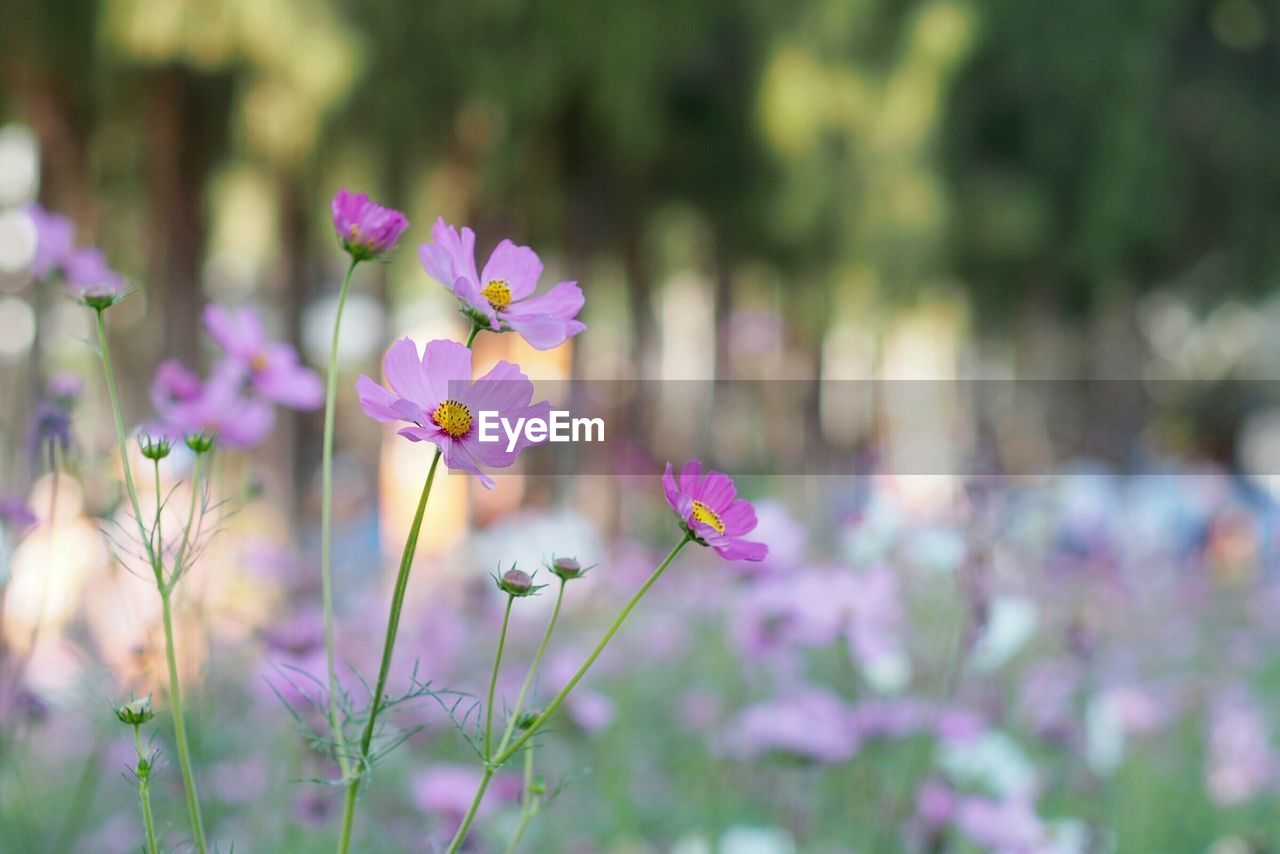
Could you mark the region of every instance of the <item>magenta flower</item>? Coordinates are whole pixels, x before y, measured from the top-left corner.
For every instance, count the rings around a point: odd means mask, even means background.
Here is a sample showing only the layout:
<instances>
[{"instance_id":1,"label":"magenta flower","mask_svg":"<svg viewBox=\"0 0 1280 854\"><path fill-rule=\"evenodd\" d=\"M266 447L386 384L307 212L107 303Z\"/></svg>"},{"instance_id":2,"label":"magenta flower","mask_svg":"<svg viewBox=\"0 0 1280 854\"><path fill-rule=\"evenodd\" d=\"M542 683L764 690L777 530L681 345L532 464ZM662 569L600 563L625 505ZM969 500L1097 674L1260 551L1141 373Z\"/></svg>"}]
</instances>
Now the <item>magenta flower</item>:
<instances>
[{"instance_id":1,"label":"magenta flower","mask_svg":"<svg viewBox=\"0 0 1280 854\"><path fill-rule=\"evenodd\" d=\"M228 361L245 372L255 392L271 401L298 410L316 409L324 401L324 390L319 375L301 365L297 351L290 344L268 341L260 315L250 307L231 309L211 303L204 311L204 322L207 330L228 357Z\"/></svg>"},{"instance_id":2,"label":"magenta flower","mask_svg":"<svg viewBox=\"0 0 1280 854\"><path fill-rule=\"evenodd\" d=\"M402 212L373 203L364 193L353 194L342 188L331 202L332 219L335 230L344 249L357 261L374 259L390 251L410 223Z\"/></svg>"},{"instance_id":3,"label":"magenta flower","mask_svg":"<svg viewBox=\"0 0 1280 854\"><path fill-rule=\"evenodd\" d=\"M28 505L25 500L15 495L0 494L0 521L6 524L14 531L20 533L37 523L37 518Z\"/></svg>"},{"instance_id":4,"label":"magenta flower","mask_svg":"<svg viewBox=\"0 0 1280 854\"><path fill-rule=\"evenodd\" d=\"M124 277L110 268L103 253L96 248L84 247L72 251L63 258L62 268L66 281L66 288L71 295L86 306L100 310L110 306L126 296L127 284Z\"/></svg>"},{"instance_id":5,"label":"magenta flower","mask_svg":"<svg viewBox=\"0 0 1280 854\"><path fill-rule=\"evenodd\" d=\"M483 270L477 273L474 231L464 227L460 232L440 218L433 228L434 243L422 245L419 252L422 265L430 276L448 288L462 304L463 310L476 323L498 332L515 331L538 350L552 349L585 329L585 325L576 319L584 303L582 292L576 282L561 282L542 295L533 295L543 268L540 258L529 248L505 239L495 248Z\"/></svg>"},{"instance_id":6,"label":"magenta flower","mask_svg":"<svg viewBox=\"0 0 1280 854\"><path fill-rule=\"evenodd\" d=\"M478 466L501 468L510 466L529 443L523 434L512 444L499 432L499 441L483 442L479 440L480 412L495 412L497 419L507 418L512 425L520 418L548 418L551 406L545 401L530 405L534 386L516 365L503 360L477 381L471 384L472 350L452 340L434 340L427 344L420 359L414 342L406 337L395 342L385 355L383 367L390 390L362 374L356 385L361 405L367 416L383 422L407 421L411 424L398 432L412 441L429 441L441 449L446 467L476 474L487 489L495 484Z\"/></svg>"},{"instance_id":7,"label":"magenta flower","mask_svg":"<svg viewBox=\"0 0 1280 854\"><path fill-rule=\"evenodd\" d=\"M152 428L157 433L175 438L203 433L216 436L219 445L238 450L254 448L266 438L274 425L274 412L268 401L245 394L243 372L228 360L217 365L208 380L201 382L191 372L174 362L163 363L151 387L152 398L161 422Z\"/></svg>"},{"instance_id":8,"label":"magenta flower","mask_svg":"<svg viewBox=\"0 0 1280 854\"><path fill-rule=\"evenodd\" d=\"M31 274L38 280L48 280L61 270L64 260L71 251L74 243L74 225L67 217L48 211L38 204L33 203L27 207L27 214L33 224L36 235L35 253L30 266Z\"/></svg>"},{"instance_id":9,"label":"magenta flower","mask_svg":"<svg viewBox=\"0 0 1280 854\"><path fill-rule=\"evenodd\" d=\"M682 526L700 544L712 547L724 559L763 561L769 552L765 544L741 539L756 527L757 521L753 506L745 499L737 499L733 481L723 473L712 471L702 478L702 462L695 459L686 463L676 484L669 461L662 479L667 500L680 519Z\"/></svg>"}]
</instances>

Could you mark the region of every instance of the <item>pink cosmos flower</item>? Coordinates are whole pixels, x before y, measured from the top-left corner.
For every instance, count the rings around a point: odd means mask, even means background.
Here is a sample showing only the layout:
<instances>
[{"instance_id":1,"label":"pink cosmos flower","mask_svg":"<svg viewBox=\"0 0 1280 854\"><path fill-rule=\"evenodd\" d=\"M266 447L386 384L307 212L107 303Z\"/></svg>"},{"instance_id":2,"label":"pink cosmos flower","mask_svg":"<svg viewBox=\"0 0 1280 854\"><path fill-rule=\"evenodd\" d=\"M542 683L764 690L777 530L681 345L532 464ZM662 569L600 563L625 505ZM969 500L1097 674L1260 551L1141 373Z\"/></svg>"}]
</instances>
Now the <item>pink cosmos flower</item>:
<instances>
[{"instance_id":1,"label":"pink cosmos flower","mask_svg":"<svg viewBox=\"0 0 1280 854\"><path fill-rule=\"evenodd\" d=\"M495 248L482 271L477 272L474 231L465 227L459 231L439 217L433 228L434 243L422 245L419 252L421 262L428 275L447 287L461 303L464 311L478 324L486 326L496 332L515 331L538 350L552 349L587 328L576 318L584 303L582 292L576 282L561 282L540 296L533 296L543 266L538 256L529 248L505 239Z\"/></svg>"},{"instance_id":2,"label":"pink cosmos flower","mask_svg":"<svg viewBox=\"0 0 1280 854\"><path fill-rule=\"evenodd\" d=\"M79 301L92 308L106 308L126 296L127 284L124 277L110 268L103 253L96 248L83 247L67 253L61 262L68 292Z\"/></svg>"},{"instance_id":3,"label":"pink cosmos flower","mask_svg":"<svg viewBox=\"0 0 1280 854\"><path fill-rule=\"evenodd\" d=\"M757 521L753 506L745 499L737 499L733 481L723 473L711 471L703 478L701 461L694 459L686 463L676 484L669 461L662 479L667 501L681 520L681 524L700 544L710 546L724 559L763 561L769 552L765 544L741 539L756 527Z\"/></svg>"},{"instance_id":4,"label":"pink cosmos flower","mask_svg":"<svg viewBox=\"0 0 1280 854\"><path fill-rule=\"evenodd\" d=\"M331 207L333 225L343 248L357 260L369 260L383 255L393 249L401 234L407 229L409 222L402 212L373 203L364 193L353 194L345 189L340 189L332 200Z\"/></svg>"},{"instance_id":5,"label":"pink cosmos flower","mask_svg":"<svg viewBox=\"0 0 1280 854\"><path fill-rule=\"evenodd\" d=\"M202 433L215 434L219 445L233 449L243 450L255 447L265 439L274 425L274 412L268 401L245 394L243 374L240 368L230 362L225 361L216 366L208 380L202 382L179 364L172 362L163 363L152 385L151 396L161 422L148 429L175 438Z\"/></svg>"},{"instance_id":6,"label":"pink cosmos flower","mask_svg":"<svg viewBox=\"0 0 1280 854\"><path fill-rule=\"evenodd\" d=\"M752 760L774 753L778 753L821 763L835 763L847 761L858 752L861 742L848 704L838 696L824 688L799 686L788 694L749 706L727 724L724 740L725 751L734 758Z\"/></svg>"},{"instance_id":7,"label":"pink cosmos flower","mask_svg":"<svg viewBox=\"0 0 1280 854\"><path fill-rule=\"evenodd\" d=\"M509 451L507 440L500 435L498 442L479 441L479 412L491 411L515 424L517 418L548 418L551 406L545 401L530 405L534 386L516 365L503 360L477 381L471 384L472 350L455 341L435 340L427 344L420 358L415 343L406 337L394 343L385 356L383 366L390 390L362 374L356 385L361 405L367 416L383 422L407 421L411 424L398 432L412 441L429 441L441 449L446 467L478 474L485 488L492 488L495 482L481 471L479 466L502 468L510 466L529 443L523 435Z\"/></svg>"},{"instance_id":8,"label":"pink cosmos flower","mask_svg":"<svg viewBox=\"0 0 1280 854\"><path fill-rule=\"evenodd\" d=\"M74 226L68 218L49 211L38 204L33 203L27 207L27 214L33 224L36 234L35 254L30 265L31 274L38 280L47 280L60 270L66 256L71 252L74 241Z\"/></svg>"},{"instance_id":9,"label":"pink cosmos flower","mask_svg":"<svg viewBox=\"0 0 1280 854\"><path fill-rule=\"evenodd\" d=\"M298 410L316 409L324 401L324 388L318 375L301 365L297 351L290 344L268 341L260 315L250 307L231 309L211 303L204 311L205 328L227 355L229 361L246 373L254 390L271 401Z\"/></svg>"}]
</instances>

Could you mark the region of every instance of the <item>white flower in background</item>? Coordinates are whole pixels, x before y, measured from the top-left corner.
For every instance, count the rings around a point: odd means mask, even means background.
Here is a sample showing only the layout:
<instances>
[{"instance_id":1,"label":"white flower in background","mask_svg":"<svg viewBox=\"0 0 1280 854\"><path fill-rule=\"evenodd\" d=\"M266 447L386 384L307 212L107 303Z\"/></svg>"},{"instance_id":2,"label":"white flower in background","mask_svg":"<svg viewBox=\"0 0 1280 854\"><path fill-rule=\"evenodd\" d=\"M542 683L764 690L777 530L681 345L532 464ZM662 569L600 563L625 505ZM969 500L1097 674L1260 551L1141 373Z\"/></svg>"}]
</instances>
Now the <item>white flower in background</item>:
<instances>
[{"instance_id":1,"label":"white flower in background","mask_svg":"<svg viewBox=\"0 0 1280 854\"><path fill-rule=\"evenodd\" d=\"M1110 775L1121 765L1125 754L1125 731L1123 713L1116 696L1109 691L1090 698L1086 710L1085 719L1086 741L1086 757L1090 767L1099 774Z\"/></svg>"},{"instance_id":2,"label":"white flower in background","mask_svg":"<svg viewBox=\"0 0 1280 854\"><path fill-rule=\"evenodd\" d=\"M1020 597L997 597L992 600L989 618L985 629L975 644L971 656L971 663L978 670L990 672L998 669L1012 659L1027 643L1033 636L1038 625L1037 607L1028 599Z\"/></svg>"},{"instance_id":3,"label":"white flower in background","mask_svg":"<svg viewBox=\"0 0 1280 854\"><path fill-rule=\"evenodd\" d=\"M1008 798L1031 791L1036 783L1035 767L1015 741L1003 732L992 730L970 740L941 743L938 748L936 762L959 787L976 786L999 798Z\"/></svg>"},{"instance_id":4,"label":"white flower in background","mask_svg":"<svg viewBox=\"0 0 1280 854\"><path fill-rule=\"evenodd\" d=\"M791 835L785 830L775 828L740 825L729 828L722 836L719 845L718 854L795 854L797 848Z\"/></svg>"}]
</instances>

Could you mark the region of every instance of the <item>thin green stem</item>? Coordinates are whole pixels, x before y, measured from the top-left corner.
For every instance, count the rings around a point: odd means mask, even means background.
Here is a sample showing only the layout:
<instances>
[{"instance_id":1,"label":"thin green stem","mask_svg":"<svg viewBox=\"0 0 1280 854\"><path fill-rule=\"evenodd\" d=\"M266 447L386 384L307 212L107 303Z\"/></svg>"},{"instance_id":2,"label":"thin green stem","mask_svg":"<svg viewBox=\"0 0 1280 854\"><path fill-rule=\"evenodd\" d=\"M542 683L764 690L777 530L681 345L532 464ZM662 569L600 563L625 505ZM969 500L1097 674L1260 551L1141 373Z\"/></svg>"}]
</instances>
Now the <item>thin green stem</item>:
<instances>
[{"instance_id":1,"label":"thin green stem","mask_svg":"<svg viewBox=\"0 0 1280 854\"><path fill-rule=\"evenodd\" d=\"M524 709L524 704L534 681L558 620L564 596L566 582L565 578L561 578L554 607L545 632L515 702L497 752L502 753L509 743L519 719Z\"/></svg>"},{"instance_id":2,"label":"thin green stem","mask_svg":"<svg viewBox=\"0 0 1280 854\"><path fill-rule=\"evenodd\" d=\"M351 779L347 782L342 825L340 833L338 850L344 854L349 851L353 822L355 801L368 759L375 730L377 715L381 709L409 577L428 500L442 451L436 449L405 545L394 589L379 673L360 745L359 762L361 767L354 769Z\"/></svg>"},{"instance_id":3,"label":"thin green stem","mask_svg":"<svg viewBox=\"0 0 1280 854\"><path fill-rule=\"evenodd\" d=\"M663 573L676 556L692 539L692 534L687 534L669 553L640 588L625 605L586 660L519 738L498 754L491 763L499 768L517 751L551 718L573 689L591 667L634 608Z\"/></svg>"},{"instance_id":4,"label":"thin green stem","mask_svg":"<svg viewBox=\"0 0 1280 854\"><path fill-rule=\"evenodd\" d=\"M203 854L207 849L201 811L192 766L183 710L178 668L176 658L170 593L166 590L161 593L162 615L169 680L170 698L176 745L190 820L197 851Z\"/></svg>"},{"instance_id":5,"label":"thin green stem","mask_svg":"<svg viewBox=\"0 0 1280 854\"><path fill-rule=\"evenodd\" d=\"M193 461L190 485L190 499L187 517L184 525L182 538L174 560L173 571L168 583L168 589L171 590L185 570L185 563L189 555L189 551L192 541L192 530L195 520L195 514L201 490L200 478L203 458L206 452L197 452Z\"/></svg>"},{"instance_id":6,"label":"thin green stem","mask_svg":"<svg viewBox=\"0 0 1280 854\"><path fill-rule=\"evenodd\" d=\"M525 751L523 780L522 807L519 822L510 841L505 850L506 854L515 854L530 822L537 814L541 805L541 795L533 794L533 757L534 749L531 747Z\"/></svg>"},{"instance_id":7,"label":"thin green stem","mask_svg":"<svg viewBox=\"0 0 1280 854\"><path fill-rule=\"evenodd\" d=\"M483 328L478 324L473 323L472 328L465 343L466 348L471 348L475 339Z\"/></svg>"},{"instance_id":8,"label":"thin green stem","mask_svg":"<svg viewBox=\"0 0 1280 854\"><path fill-rule=\"evenodd\" d=\"M507 634L512 607L515 597L509 594L507 600L490 682L487 701L484 752L486 761L492 758L492 738L493 712L496 688Z\"/></svg>"},{"instance_id":9,"label":"thin green stem","mask_svg":"<svg viewBox=\"0 0 1280 854\"><path fill-rule=\"evenodd\" d=\"M130 465L122 410L111 359L102 308L96 311L96 326L124 476L126 489L139 530L140 539L152 567L162 604L162 614L171 704L175 736L194 841L199 854L205 854L207 848L197 792L191 766L189 745L187 740L173 634L170 596L171 586L166 583L159 553L152 545L143 521L136 487ZM192 489L198 489L198 470L200 455L197 455L193 475ZM188 539L190 530L190 522L184 535L184 549Z\"/></svg>"},{"instance_id":10,"label":"thin green stem","mask_svg":"<svg viewBox=\"0 0 1280 854\"><path fill-rule=\"evenodd\" d=\"M322 447L322 508L321 531L321 567L324 639L328 688L328 714L335 750L344 779L350 775L351 770L346 748L338 701L331 560L332 525L333 457L336 412L338 371L337 367L342 318L353 274L360 260L353 257L344 277L339 294L332 336L328 367Z\"/></svg>"},{"instance_id":11,"label":"thin green stem","mask_svg":"<svg viewBox=\"0 0 1280 854\"><path fill-rule=\"evenodd\" d=\"M127 493L139 531L140 538L158 579L160 571L143 522L140 505L128 455L127 436L124 424L123 415L108 343L103 310L99 308L96 312L96 325L109 399L112 411Z\"/></svg>"},{"instance_id":12,"label":"thin green stem","mask_svg":"<svg viewBox=\"0 0 1280 854\"><path fill-rule=\"evenodd\" d=\"M163 507L162 500L160 469L160 463L158 459L153 461L155 495L156 507L151 538L153 543L152 548L153 553L163 553L163 540L161 522L161 516Z\"/></svg>"},{"instance_id":13,"label":"thin green stem","mask_svg":"<svg viewBox=\"0 0 1280 854\"><path fill-rule=\"evenodd\" d=\"M496 767L492 765L487 765L484 771L479 785L471 803L447 850L447 854L456 854L463 842L466 838L486 792L489 784L496 771Z\"/></svg>"},{"instance_id":14,"label":"thin green stem","mask_svg":"<svg viewBox=\"0 0 1280 854\"><path fill-rule=\"evenodd\" d=\"M144 753L140 732L140 727L135 725L134 729L136 750L139 770L143 768L143 762L147 763L145 771L138 772L139 786L139 793L145 828L148 854L157 854L158 850L155 833L149 789L150 760Z\"/></svg>"},{"instance_id":15,"label":"thin green stem","mask_svg":"<svg viewBox=\"0 0 1280 854\"><path fill-rule=\"evenodd\" d=\"M621 610L586 660L546 707L525 730L523 734L505 749L500 749L495 757L489 757L481 782L465 817L447 850L449 854L455 854L463 843L481 803L493 774L507 762L515 752L521 749L553 715L600 655L634 608L660 577L677 555L692 539L692 534L686 533Z\"/></svg>"}]
</instances>

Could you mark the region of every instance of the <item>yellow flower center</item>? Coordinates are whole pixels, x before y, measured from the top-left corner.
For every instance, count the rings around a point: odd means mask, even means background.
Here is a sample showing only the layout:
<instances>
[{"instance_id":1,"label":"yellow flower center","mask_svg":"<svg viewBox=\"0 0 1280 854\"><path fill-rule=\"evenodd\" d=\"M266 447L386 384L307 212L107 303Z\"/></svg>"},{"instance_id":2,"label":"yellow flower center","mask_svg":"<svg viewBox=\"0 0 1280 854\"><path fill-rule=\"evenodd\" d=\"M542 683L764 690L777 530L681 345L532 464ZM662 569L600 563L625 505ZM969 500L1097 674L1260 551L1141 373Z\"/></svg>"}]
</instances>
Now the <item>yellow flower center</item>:
<instances>
[{"instance_id":1,"label":"yellow flower center","mask_svg":"<svg viewBox=\"0 0 1280 854\"><path fill-rule=\"evenodd\" d=\"M446 433L454 438L459 438L467 434L472 424L472 414L467 406L452 399L448 399L441 403L432 415L433 421Z\"/></svg>"},{"instance_id":2,"label":"yellow flower center","mask_svg":"<svg viewBox=\"0 0 1280 854\"><path fill-rule=\"evenodd\" d=\"M496 279L488 282L482 290L482 295L495 310L502 310L510 306L512 299L512 292L506 280Z\"/></svg>"},{"instance_id":3,"label":"yellow flower center","mask_svg":"<svg viewBox=\"0 0 1280 854\"><path fill-rule=\"evenodd\" d=\"M354 241L359 238L361 229L359 223L352 223L350 227L350 234L349 238Z\"/></svg>"},{"instance_id":4,"label":"yellow flower center","mask_svg":"<svg viewBox=\"0 0 1280 854\"><path fill-rule=\"evenodd\" d=\"M719 534L724 535L725 527L719 516L705 504L695 499L692 503L693 515L694 520L712 528Z\"/></svg>"},{"instance_id":5,"label":"yellow flower center","mask_svg":"<svg viewBox=\"0 0 1280 854\"><path fill-rule=\"evenodd\" d=\"M267 356L263 353L257 353L251 360L251 370L256 373L261 373L265 371L268 365Z\"/></svg>"}]
</instances>

